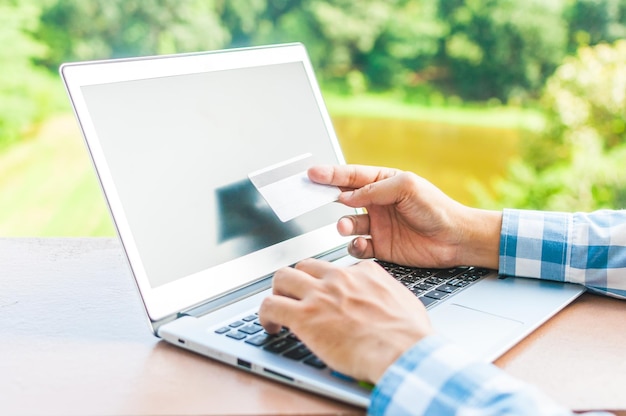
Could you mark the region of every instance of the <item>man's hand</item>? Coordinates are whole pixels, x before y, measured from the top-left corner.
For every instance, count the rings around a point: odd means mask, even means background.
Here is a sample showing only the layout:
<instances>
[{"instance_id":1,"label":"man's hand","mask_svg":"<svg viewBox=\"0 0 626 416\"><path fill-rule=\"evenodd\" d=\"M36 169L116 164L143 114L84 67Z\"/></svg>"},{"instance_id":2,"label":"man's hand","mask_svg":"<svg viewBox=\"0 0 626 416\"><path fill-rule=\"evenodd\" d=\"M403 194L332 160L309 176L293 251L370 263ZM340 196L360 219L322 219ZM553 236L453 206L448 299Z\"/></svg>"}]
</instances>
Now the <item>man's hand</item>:
<instances>
[{"instance_id":1,"label":"man's hand","mask_svg":"<svg viewBox=\"0 0 626 416\"><path fill-rule=\"evenodd\" d=\"M332 368L361 380L377 382L388 367L414 343L433 332L423 305L415 296L373 261L365 261L351 267L344 268L317 260L306 260L291 268L280 269L274 276L273 295L265 299L260 310L260 320L268 332L275 333L283 326L289 327L308 347ZM343 191L338 201L350 207L366 208L366 214L346 216L338 221L338 231L343 235L357 235L349 247L350 254L359 258L376 258L407 265L426 267L443 267L470 265L497 268L502 213L469 208L453 200L426 180L412 173L383 168L350 165L346 166L318 166L308 170L311 181L340 187Z\"/></svg>"},{"instance_id":2,"label":"man's hand","mask_svg":"<svg viewBox=\"0 0 626 416\"><path fill-rule=\"evenodd\" d=\"M290 328L315 354L332 368L360 380L377 382L387 368L405 351L422 338L433 332L424 306L412 293L394 279L381 267L373 261L365 261L347 268L318 260L311 259L300 262L295 268L285 268L276 272L273 283L273 295L265 299L260 309L260 321L268 332L275 333L283 326Z\"/></svg>"},{"instance_id":3,"label":"man's hand","mask_svg":"<svg viewBox=\"0 0 626 416\"><path fill-rule=\"evenodd\" d=\"M406 265L425 267L449 267L463 265L469 265L498 268L499 241L502 216L501 212L481 210L467 207L453 200L428 181L412 173L392 169L353 165L338 166L317 166L308 170L311 181L340 187L343 191L338 201L350 207L366 208L367 214L347 216L338 221L338 230L341 234L358 236L349 247L350 254L359 258L376 258Z\"/></svg>"}]
</instances>

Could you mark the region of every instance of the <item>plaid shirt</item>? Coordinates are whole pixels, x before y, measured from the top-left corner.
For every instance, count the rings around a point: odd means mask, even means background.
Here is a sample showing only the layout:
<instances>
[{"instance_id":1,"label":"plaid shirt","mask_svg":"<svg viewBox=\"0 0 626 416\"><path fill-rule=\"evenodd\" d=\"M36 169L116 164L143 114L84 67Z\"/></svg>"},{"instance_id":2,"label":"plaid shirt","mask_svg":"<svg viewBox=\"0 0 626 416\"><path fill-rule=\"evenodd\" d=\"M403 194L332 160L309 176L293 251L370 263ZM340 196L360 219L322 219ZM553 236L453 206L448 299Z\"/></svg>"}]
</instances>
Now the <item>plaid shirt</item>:
<instances>
[{"instance_id":1,"label":"plaid shirt","mask_svg":"<svg viewBox=\"0 0 626 416\"><path fill-rule=\"evenodd\" d=\"M616 211L604 210L591 213L579 213L571 214L535 211L504 210L500 246L500 273L506 275L555 280L582 284L592 291L626 300L626 211Z\"/></svg>"},{"instance_id":2,"label":"plaid shirt","mask_svg":"<svg viewBox=\"0 0 626 416\"><path fill-rule=\"evenodd\" d=\"M557 404L533 387L511 377L493 365L476 360L438 336L430 336L420 341L402 355L385 373L373 392L368 412L372 415L445 415L449 414L488 415L512 414L523 415L572 415L571 411ZM574 214L511 210L504 210L501 232L499 270L501 274L579 283L596 292L626 299L626 211L599 211L589 214ZM603 411L593 415L607 415Z\"/></svg>"}]
</instances>

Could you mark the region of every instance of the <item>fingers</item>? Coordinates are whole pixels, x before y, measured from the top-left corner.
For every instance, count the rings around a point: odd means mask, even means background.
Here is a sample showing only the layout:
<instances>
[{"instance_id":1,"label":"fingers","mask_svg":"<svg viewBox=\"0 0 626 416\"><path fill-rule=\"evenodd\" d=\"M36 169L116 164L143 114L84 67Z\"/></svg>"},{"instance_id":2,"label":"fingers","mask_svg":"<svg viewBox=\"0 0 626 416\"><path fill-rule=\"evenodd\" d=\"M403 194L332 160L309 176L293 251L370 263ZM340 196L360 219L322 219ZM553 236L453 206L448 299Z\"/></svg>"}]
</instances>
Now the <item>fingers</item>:
<instances>
[{"instance_id":1,"label":"fingers","mask_svg":"<svg viewBox=\"0 0 626 416\"><path fill-rule=\"evenodd\" d=\"M414 174L393 169L356 165L338 165L334 166L315 166L308 170L309 177L313 182L338 186L345 191L339 196L339 202L351 207L365 207L373 205L391 205L397 203L408 195L416 192L419 186L423 186L426 181Z\"/></svg>"},{"instance_id":2,"label":"fingers","mask_svg":"<svg viewBox=\"0 0 626 416\"><path fill-rule=\"evenodd\" d=\"M346 188L357 189L374 182L396 175L399 171L394 169L369 166L355 165L336 165L332 166L317 166L311 167L308 171L309 178L314 182Z\"/></svg>"},{"instance_id":3,"label":"fingers","mask_svg":"<svg viewBox=\"0 0 626 416\"><path fill-rule=\"evenodd\" d=\"M297 316L300 308L300 300L304 298L306 294L312 292L319 283L319 280L315 276L321 276L328 268L329 263L318 260L310 260L304 260L293 268L288 267L280 269L274 274L273 281L273 295L266 298L263 302L259 311L259 318L262 325L268 333L277 333L283 326L288 327L292 327L292 319Z\"/></svg>"},{"instance_id":4,"label":"fingers","mask_svg":"<svg viewBox=\"0 0 626 416\"><path fill-rule=\"evenodd\" d=\"M351 243L348 247L348 251L350 255L356 258L363 259L374 258L374 249L373 244L371 239L363 237L356 237Z\"/></svg>"},{"instance_id":5,"label":"fingers","mask_svg":"<svg viewBox=\"0 0 626 416\"><path fill-rule=\"evenodd\" d=\"M361 214L359 215L351 215L340 218L337 224L337 229L341 236L359 235L366 235L370 234L370 219L369 215L365 214Z\"/></svg>"},{"instance_id":6,"label":"fingers","mask_svg":"<svg viewBox=\"0 0 626 416\"><path fill-rule=\"evenodd\" d=\"M289 297L295 299L302 299L311 288L317 283L315 278L309 274L300 270L299 270L297 266L294 269L289 267L280 269L274 274L273 281L273 294Z\"/></svg>"},{"instance_id":7,"label":"fingers","mask_svg":"<svg viewBox=\"0 0 626 416\"><path fill-rule=\"evenodd\" d=\"M294 312L298 307L298 301L287 297L282 296L272 295L264 299L259 310L259 320L267 333L274 334L280 331L283 326L288 327L292 326L292 320L295 316Z\"/></svg>"},{"instance_id":8,"label":"fingers","mask_svg":"<svg viewBox=\"0 0 626 416\"><path fill-rule=\"evenodd\" d=\"M329 262L316 259L305 259L297 264L295 267L296 269L305 273L312 277L316 278L317 282L324 276L330 272L339 268L340 267L336 266Z\"/></svg>"},{"instance_id":9,"label":"fingers","mask_svg":"<svg viewBox=\"0 0 626 416\"><path fill-rule=\"evenodd\" d=\"M341 194L339 201L351 207L366 207L374 205L382 206L395 204L412 194L416 193L421 179L417 175L407 172L397 172L396 174L385 179L367 184L351 192L345 192Z\"/></svg>"},{"instance_id":10,"label":"fingers","mask_svg":"<svg viewBox=\"0 0 626 416\"><path fill-rule=\"evenodd\" d=\"M337 227L338 231L342 236L359 235L361 236L370 234L370 220L369 215L365 214L342 217L338 222ZM370 258L374 257L374 247L371 239L363 237L356 237L347 248L351 256L358 258Z\"/></svg>"}]
</instances>

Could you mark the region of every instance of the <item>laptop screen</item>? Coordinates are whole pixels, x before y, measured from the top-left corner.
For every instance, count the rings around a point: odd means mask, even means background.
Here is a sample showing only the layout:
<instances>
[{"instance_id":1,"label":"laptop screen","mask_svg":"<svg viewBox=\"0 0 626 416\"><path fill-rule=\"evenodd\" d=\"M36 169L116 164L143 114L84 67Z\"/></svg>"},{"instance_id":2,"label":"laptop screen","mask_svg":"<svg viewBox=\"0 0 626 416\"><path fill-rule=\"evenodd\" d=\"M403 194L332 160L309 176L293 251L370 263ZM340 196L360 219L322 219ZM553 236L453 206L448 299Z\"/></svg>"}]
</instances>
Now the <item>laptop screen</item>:
<instances>
[{"instance_id":1,"label":"laptop screen","mask_svg":"<svg viewBox=\"0 0 626 416\"><path fill-rule=\"evenodd\" d=\"M183 311L223 297L236 298L240 289L247 293L267 287L270 282L263 280L279 268L344 246L350 240L337 234L336 221L342 216L356 211L336 203L326 205L285 222L279 220L249 179L249 175L310 154L310 164L345 163L308 56L302 43L210 52L63 64L60 70L132 272L153 327Z\"/></svg>"},{"instance_id":2,"label":"laptop screen","mask_svg":"<svg viewBox=\"0 0 626 416\"><path fill-rule=\"evenodd\" d=\"M338 204L330 204L284 223L279 220L247 177L249 172L310 152L319 163L339 163L302 63L292 62L272 65L82 86L82 92L124 211L151 286L156 287L246 255L334 222L349 211Z\"/></svg>"}]
</instances>

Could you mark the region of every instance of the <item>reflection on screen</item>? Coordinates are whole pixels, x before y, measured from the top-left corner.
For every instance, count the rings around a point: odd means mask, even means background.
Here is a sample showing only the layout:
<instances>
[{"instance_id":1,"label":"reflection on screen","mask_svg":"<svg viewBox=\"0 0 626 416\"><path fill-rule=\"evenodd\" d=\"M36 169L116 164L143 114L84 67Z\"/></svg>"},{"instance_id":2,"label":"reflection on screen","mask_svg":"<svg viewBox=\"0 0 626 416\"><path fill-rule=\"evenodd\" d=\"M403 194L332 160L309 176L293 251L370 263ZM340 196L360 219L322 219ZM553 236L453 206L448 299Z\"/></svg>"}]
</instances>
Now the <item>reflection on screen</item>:
<instances>
[{"instance_id":1,"label":"reflection on screen","mask_svg":"<svg viewBox=\"0 0 626 416\"><path fill-rule=\"evenodd\" d=\"M240 254L246 254L291 238L301 233L302 229L294 222L283 224L247 177L247 179L216 189L217 213L215 219L218 230L218 245L233 240L237 241L238 248L234 251Z\"/></svg>"},{"instance_id":2,"label":"reflection on screen","mask_svg":"<svg viewBox=\"0 0 626 416\"><path fill-rule=\"evenodd\" d=\"M305 153L313 153L316 163L337 163L331 140L301 63L284 64L88 86L83 87L83 92L129 226L151 284L155 287L232 260L301 234L332 223L351 210L337 204L328 205L285 223L280 222L247 177L248 173Z\"/></svg>"}]
</instances>

